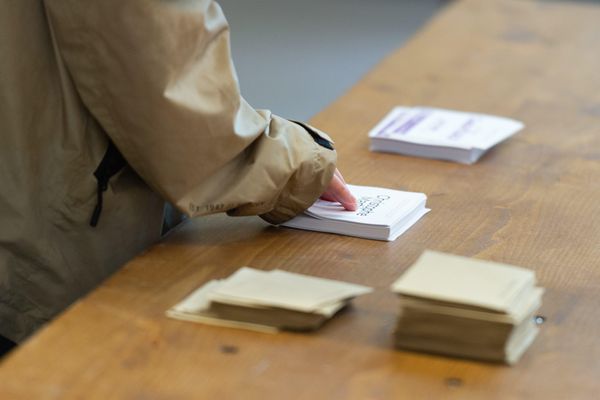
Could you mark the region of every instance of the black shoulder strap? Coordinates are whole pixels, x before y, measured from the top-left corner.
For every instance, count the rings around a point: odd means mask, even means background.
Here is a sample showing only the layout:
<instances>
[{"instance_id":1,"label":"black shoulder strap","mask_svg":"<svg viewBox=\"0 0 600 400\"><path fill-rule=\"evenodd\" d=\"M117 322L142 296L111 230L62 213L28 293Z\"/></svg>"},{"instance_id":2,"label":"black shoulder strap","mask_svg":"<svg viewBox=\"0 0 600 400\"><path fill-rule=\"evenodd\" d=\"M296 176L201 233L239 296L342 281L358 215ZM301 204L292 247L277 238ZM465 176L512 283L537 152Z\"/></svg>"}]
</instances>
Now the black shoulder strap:
<instances>
[{"instance_id":1,"label":"black shoulder strap","mask_svg":"<svg viewBox=\"0 0 600 400\"><path fill-rule=\"evenodd\" d=\"M298 121L292 120L289 121L292 122L304 128L311 136L315 142L321 146L330 150L334 150L332 143L327 140L323 138L314 130L309 126L308 125Z\"/></svg>"},{"instance_id":2,"label":"black shoulder strap","mask_svg":"<svg viewBox=\"0 0 600 400\"><path fill-rule=\"evenodd\" d=\"M106 153L94 173L97 180L97 203L90 221L90 225L94 228L97 224L102 210L103 202L103 192L107 190L109 180L123 168L127 163L112 141L109 140L109 144Z\"/></svg>"}]
</instances>

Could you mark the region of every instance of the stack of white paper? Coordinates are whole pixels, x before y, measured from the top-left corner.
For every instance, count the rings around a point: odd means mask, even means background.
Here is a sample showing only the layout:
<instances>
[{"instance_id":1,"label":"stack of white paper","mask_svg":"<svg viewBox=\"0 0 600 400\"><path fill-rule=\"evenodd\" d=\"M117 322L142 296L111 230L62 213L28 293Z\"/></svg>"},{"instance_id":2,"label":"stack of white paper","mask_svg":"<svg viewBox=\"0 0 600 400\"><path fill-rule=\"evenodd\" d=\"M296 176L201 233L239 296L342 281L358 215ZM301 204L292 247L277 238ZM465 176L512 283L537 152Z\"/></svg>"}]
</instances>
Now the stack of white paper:
<instances>
[{"instance_id":1,"label":"stack of white paper","mask_svg":"<svg viewBox=\"0 0 600 400\"><path fill-rule=\"evenodd\" d=\"M487 150L504 140L523 128L523 123L511 119L481 114L460 112L433 108L421 107L408 108L404 107L395 107L369 134L372 151L391 152L421 157L448 160L469 164L476 162Z\"/></svg>"},{"instance_id":2,"label":"stack of white paper","mask_svg":"<svg viewBox=\"0 0 600 400\"><path fill-rule=\"evenodd\" d=\"M349 303L352 298L369 292L373 289L364 286L297 274L279 270L261 271L247 267L243 267L227 279L210 281L187 297L183 301L167 311L167 315L173 318L216 325L237 327L265 331L275 331L282 329L303 331L316 329Z\"/></svg>"},{"instance_id":3,"label":"stack of white paper","mask_svg":"<svg viewBox=\"0 0 600 400\"><path fill-rule=\"evenodd\" d=\"M427 197L424 193L407 192L382 188L351 185L347 185L358 201L358 209L354 211L346 211L339 203L322 200L318 200L304 213L285 223L282 226L315 231L334 233L371 239L393 241L408 229L430 210L425 207Z\"/></svg>"},{"instance_id":4,"label":"stack of white paper","mask_svg":"<svg viewBox=\"0 0 600 400\"><path fill-rule=\"evenodd\" d=\"M535 286L535 276L533 271L503 264L426 251L412 267L392 285L392 290L401 297L401 310L396 333L396 345L401 348L472 358L505 362L511 364L516 362L534 339L538 331L534 317L541 304L542 289Z\"/></svg>"}]
</instances>

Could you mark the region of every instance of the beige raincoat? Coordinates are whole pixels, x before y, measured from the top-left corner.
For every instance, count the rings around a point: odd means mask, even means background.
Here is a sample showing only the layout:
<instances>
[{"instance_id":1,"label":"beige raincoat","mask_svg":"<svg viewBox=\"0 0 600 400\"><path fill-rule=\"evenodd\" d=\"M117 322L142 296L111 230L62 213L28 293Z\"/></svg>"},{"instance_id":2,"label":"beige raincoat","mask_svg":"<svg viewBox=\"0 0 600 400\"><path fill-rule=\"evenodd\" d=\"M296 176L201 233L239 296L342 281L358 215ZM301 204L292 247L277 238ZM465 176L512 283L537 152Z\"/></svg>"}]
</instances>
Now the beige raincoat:
<instances>
[{"instance_id":1,"label":"beige raincoat","mask_svg":"<svg viewBox=\"0 0 600 400\"><path fill-rule=\"evenodd\" d=\"M327 186L334 172L335 152L326 148L328 137L265 111L256 111L242 99L230 54L228 25L218 4L208 0L9 0L0 2L0 335L19 342L138 253L160 237L165 199L190 216L226 211L232 215L260 214L271 223L282 222L307 208ZM103 205L96 227L90 226L90 219L98 202L98 182L94 174L106 154L110 137L128 164L110 179L101 200Z\"/></svg>"}]
</instances>

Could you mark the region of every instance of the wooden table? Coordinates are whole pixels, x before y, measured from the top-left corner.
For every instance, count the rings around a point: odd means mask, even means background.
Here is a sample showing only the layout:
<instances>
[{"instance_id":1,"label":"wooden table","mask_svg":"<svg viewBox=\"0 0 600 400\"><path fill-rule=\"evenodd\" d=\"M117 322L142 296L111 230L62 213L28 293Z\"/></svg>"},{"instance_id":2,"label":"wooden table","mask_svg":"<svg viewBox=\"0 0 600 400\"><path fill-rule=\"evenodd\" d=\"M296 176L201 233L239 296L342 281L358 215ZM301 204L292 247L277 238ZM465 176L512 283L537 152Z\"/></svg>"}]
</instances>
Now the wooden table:
<instances>
[{"instance_id":1,"label":"wooden table","mask_svg":"<svg viewBox=\"0 0 600 400\"><path fill-rule=\"evenodd\" d=\"M186 224L125 266L119 273L75 305L4 361L0 369L0 399L122 398L127 399L481 399L593 399L600 393L600 7L589 4L525 1L468 1L452 3L405 47L391 55L346 94L311 121L334 136L340 156L339 166L349 182L426 192L432 212L393 243L274 228L255 218L206 217ZM547 319L537 340L516 367L510 367L393 350L392 337L399 302L387 288L426 248L532 268L547 291L541 312ZM376 286L376 292L355 300L355 306L313 334L282 333L275 335L199 325L167 319L164 311L206 280L227 276L244 264L266 269L277 268ZM524 121L527 128L471 166L368 152L367 132L394 105L426 105L503 115Z\"/></svg>"}]
</instances>

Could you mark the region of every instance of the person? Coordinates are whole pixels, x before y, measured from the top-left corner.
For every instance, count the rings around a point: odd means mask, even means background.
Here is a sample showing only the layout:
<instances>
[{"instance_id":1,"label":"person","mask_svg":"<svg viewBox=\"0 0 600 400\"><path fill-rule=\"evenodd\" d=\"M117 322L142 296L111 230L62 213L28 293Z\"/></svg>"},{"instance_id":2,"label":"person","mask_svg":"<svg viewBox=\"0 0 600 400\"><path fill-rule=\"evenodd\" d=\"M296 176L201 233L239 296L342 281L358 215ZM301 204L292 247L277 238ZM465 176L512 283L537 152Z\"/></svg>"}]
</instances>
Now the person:
<instances>
[{"instance_id":1,"label":"person","mask_svg":"<svg viewBox=\"0 0 600 400\"><path fill-rule=\"evenodd\" d=\"M228 24L217 2L206 0L32 0L0 3L0 161L0 334L3 343L20 342L66 307L160 237L165 200L191 217L220 212L234 216L257 215L276 225L307 209L320 195L351 210L357 204L336 167L336 154L329 136L305 124L287 120L264 110L255 110L241 97L235 70L231 60Z\"/></svg>"}]
</instances>

